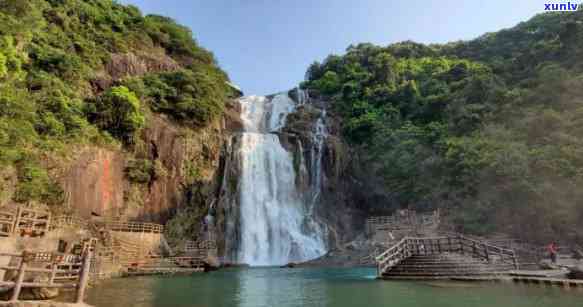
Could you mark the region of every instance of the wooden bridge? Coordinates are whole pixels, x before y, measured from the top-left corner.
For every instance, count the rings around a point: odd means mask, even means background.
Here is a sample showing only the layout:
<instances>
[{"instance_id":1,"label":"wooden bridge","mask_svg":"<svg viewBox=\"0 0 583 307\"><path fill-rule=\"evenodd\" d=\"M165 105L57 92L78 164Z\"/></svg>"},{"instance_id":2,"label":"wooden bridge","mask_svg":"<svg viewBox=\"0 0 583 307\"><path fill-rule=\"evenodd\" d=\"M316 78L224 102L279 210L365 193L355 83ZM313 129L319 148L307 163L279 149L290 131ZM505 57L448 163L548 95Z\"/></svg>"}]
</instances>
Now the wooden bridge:
<instances>
[{"instance_id":1,"label":"wooden bridge","mask_svg":"<svg viewBox=\"0 0 583 307\"><path fill-rule=\"evenodd\" d=\"M459 235L450 235L437 237L406 237L376 257L378 277L385 279L449 279L461 276L487 276L503 274L519 268L518 258L513 250L502 248Z\"/></svg>"}]
</instances>

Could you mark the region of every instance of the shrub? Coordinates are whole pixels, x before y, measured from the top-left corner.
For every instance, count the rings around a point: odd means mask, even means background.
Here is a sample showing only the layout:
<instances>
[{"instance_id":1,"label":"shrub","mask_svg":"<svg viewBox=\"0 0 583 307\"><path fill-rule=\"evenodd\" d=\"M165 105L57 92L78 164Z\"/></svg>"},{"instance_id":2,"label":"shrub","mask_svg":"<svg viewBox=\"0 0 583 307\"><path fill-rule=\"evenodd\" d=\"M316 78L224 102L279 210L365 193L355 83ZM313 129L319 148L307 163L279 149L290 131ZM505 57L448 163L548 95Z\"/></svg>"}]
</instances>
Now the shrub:
<instances>
[{"instance_id":1,"label":"shrub","mask_svg":"<svg viewBox=\"0 0 583 307\"><path fill-rule=\"evenodd\" d=\"M179 121L192 124L196 126L204 126L221 114L224 109L224 102L227 98L228 91L225 84L225 79L217 73L212 71L202 71L180 70L180 71L150 75L144 78L145 92L145 98L150 102L151 106L154 111L168 114ZM140 85L133 80L130 85L140 88Z\"/></svg>"},{"instance_id":2,"label":"shrub","mask_svg":"<svg viewBox=\"0 0 583 307\"><path fill-rule=\"evenodd\" d=\"M46 170L35 164L29 162L19 168L18 177L19 181L13 199L18 202L38 201L52 205L62 203L64 199L64 194L62 188L48 176Z\"/></svg>"},{"instance_id":3,"label":"shrub","mask_svg":"<svg viewBox=\"0 0 583 307\"><path fill-rule=\"evenodd\" d=\"M149 183L163 177L167 176L167 171L163 164L158 160L153 161L148 159L132 159L128 161L125 171L127 178L131 181L135 183L140 183L142 184Z\"/></svg>"},{"instance_id":4,"label":"shrub","mask_svg":"<svg viewBox=\"0 0 583 307\"><path fill-rule=\"evenodd\" d=\"M154 179L155 175L155 164L151 160L145 159L133 159L128 161L125 171L126 177L131 181L135 183L149 183Z\"/></svg>"},{"instance_id":5,"label":"shrub","mask_svg":"<svg viewBox=\"0 0 583 307\"><path fill-rule=\"evenodd\" d=\"M88 105L86 111L89 119L99 127L109 132L110 134L128 144L132 144L136 132L140 130L145 124L145 117L140 108L140 102L136 95L126 87L122 86L118 86L110 89L94 101L94 103Z\"/></svg>"}]
</instances>

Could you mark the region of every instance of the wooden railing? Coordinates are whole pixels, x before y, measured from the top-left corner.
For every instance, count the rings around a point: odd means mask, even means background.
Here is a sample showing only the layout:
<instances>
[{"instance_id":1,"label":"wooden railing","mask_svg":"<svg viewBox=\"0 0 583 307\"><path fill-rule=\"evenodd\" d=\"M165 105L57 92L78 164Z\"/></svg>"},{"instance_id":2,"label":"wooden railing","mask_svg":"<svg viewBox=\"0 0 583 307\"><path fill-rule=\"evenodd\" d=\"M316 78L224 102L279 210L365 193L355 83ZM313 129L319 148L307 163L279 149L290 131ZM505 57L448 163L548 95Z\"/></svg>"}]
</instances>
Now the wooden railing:
<instances>
[{"instance_id":1,"label":"wooden railing","mask_svg":"<svg viewBox=\"0 0 583 307\"><path fill-rule=\"evenodd\" d=\"M0 236L9 236L14 234L38 236L44 235L49 229L51 221L51 213L47 211L31 209L29 208L17 207L16 210L6 210L0 211Z\"/></svg>"},{"instance_id":2,"label":"wooden railing","mask_svg":"<svg viewBox=\"0 0 583 307\"><path fill-rule=\"evenodd\" d=\"M146 267L153 268L176 267L181 267L185 268L196 267L204 266L204 258L195 256L183 257L170 257L150 256L135 262L132 267L137 268Z\"/></svg>"},{"instance_id":3,"label":"wooden railing","mask_svg":"<svg viewBox=\"0 0 583 307\"><path fill-rule=\"evenodd\" d=\"M88 221L77 216L69 215L59 215L61 216L56 216L53 220L50 226L50 230L54 230L68 228L77 228L84 229L88 227Z\"/></svg>"},{"instance_id":4,"label":"wooden railing","mask_svg":"<svg viewBox=\"0 0 583 307\"><path fill-rule=\"evenodd\" d=\"M4 211L0 212L0 236L10 236L14 231L15 222L16 218L16 213L14 212L7 211Z\"/></svg>"},{"instance_id":5,"label":"wooden railing","mask_svg":"<svg viewBox=\"0 0 583 307\"><path fill-rule=\"evenodd\" d=\"M22 288L76 288L76 303L83 303L84 295L88 280L90 269L92 254L92 250L87 250L82 257L52 253L33 253L25 251L21 253L0 253L0 256L17 258L18 262L18 266L0 266L0 270L17 272L16 281L0 281L0 286L13 289L10 302L17 302ZM25 282L26 274L31 272L38 273L43 273L48 275L48 282ZM71 269L72 266L77 266L79 269ZM64 266L68 266L68 269L63 269ZM41 266L50 267L45 269ZM69 261L78 261L76 262L67 262Z\"/></svg>"},{"instance_id":6,"label":"wooden railing","mask_svg":"<svg viewBox=\"0 0 583 307\"><path fill-rule=\"evenodd\" d=\"M377 216L368 218L366 222L366 228L370 235L379 230L405 230L409 231L417 229L432 227L437 227L440 222L440 217L438 209L432 213L418 214L413 211L407 210L402 216L397 214L389 216Z\"/></svg>"},{"instance_id":7,"label":"wooden railing","mask_svg":"<svg viewBox=\"0 0 583 307\"><path fill-rule=\"evenodd\" d=\"M378 256L376 258L378 274L379 275L397 265L402 261L414 255L429 255L438 254L446 252L453 252L471 256L492 263L501 263L511 265L516 269L519 269L516 255L513 250L502 248L459 235L456 236L430 237L425 238L413 237L406 237Z\"/></svg>"},{"instance_id":8,"label":"wooden railing","mask_svg":"<svg viewBox=\"0 0 583 307\"><path fill-rule=\"evenodd\" d=\"M155 233L164 233L164 226L160 224L144 222L134 222L115 219L105 219L89 222L86 220L77 216L69 215L61 215L54 218L50 228L51 230L69 227L86 228L92 226L98 229L101 227L107 230L113 231L128 232ZM0 221L2 220L2 216L0 213Z\"/></svg>"},{"instance_id":9,"label":"wooden railing","mask_svg":"<svg viewBox=\"0 0 583 307\"><path fill-rule=\"evenodd\" d=\"M216 249L217 245L215 241L208 240L204 240L202 241L186 241L184 247L184 251L187 252L193 251L201 249L209 250L210 249Z\"/></svg>"},{"instance_id":10,"label":"wooden railing","mask_svg":"<svg viewBox=\"0 0 583 307\"><path fill-rule=\"evenodd\" d=\"M202 241L186 241L183 249L184 253L198 257L204 258L208 257L210 251L217 249L217 245L215 241L204 240Z\"/></svg>"},{"instance_id":11,"label":"wooden railing","mask_svg":"<svg viewBox=\"0 0 583 307\"><path fill-rule=\"evenodd\" d=\"M412 251L410 247L410 238L406 237L390 248L378 256L376 257L377 267L377 275L380 276L384 272L397 265L402 261L412 256Z\"/></svg>"},{"instance_id":12,"label":"wooden railing","mask_svg":"<svg viewBox=\"0 0 583 307\"><path fill-rule=\"evenodd\" d=\"M143 222L132 222L116 220L106 220L98 222L96 224L104 225L107 230L114 231L125 232L148 233L157 233L159 234L164 232L164 226L160 224Z\"/></svg>"}]
</instances>

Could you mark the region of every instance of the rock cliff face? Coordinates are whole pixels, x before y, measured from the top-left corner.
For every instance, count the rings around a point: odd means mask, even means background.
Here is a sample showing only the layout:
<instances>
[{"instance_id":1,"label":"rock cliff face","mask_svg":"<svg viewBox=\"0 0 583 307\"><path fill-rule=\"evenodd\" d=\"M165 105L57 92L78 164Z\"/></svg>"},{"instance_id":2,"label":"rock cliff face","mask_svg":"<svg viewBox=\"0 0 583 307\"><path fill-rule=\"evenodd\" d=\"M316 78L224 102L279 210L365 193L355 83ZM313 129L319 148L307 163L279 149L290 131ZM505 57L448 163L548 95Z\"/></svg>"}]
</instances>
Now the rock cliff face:
<instances>
[{"instance_id":1,"label":"rock cliff face","mask_svg":"<svg viewBox=\"0 0 583 307\"><path fill-rule=\"evenodd\" d=\"M219 166L223 144L227 134L226 126L237 127L236 109L229 109L230 115L202 129L196 130L176 124L162 115L152 115L141 136L140 148L134 155L122 150L97 147L80 148L76 159L69 163L61 179L62 184L65 191L68 208L86 217L96 214L102 216L123 218L164 223L178 210L186 206L199 207L200 211L205 211L216 195L220 179ZM151 160L162 169L162 174L147 184L136 184L128 180L125 172L129 160L135 158Z\"/></svg>"},{"instance_id":2,"label":"rock cliff face","mask_svg":"<svg viewBox=\"0 0 583 307\"><path fill-rule=\"evenodd\" d=\"M123 207L123 189L118 188L125 186L123 170L125 158L123 152L99 147L88 147L79 149L78 158L72 161L61 180L66 197L66 207L71 210L76 211L81 215L85 217L90 217L92 213L104 216L116 216Z\"/></svg>"},{"instance_id":3,"label":"rock cliff face","mask_svg":"<svg viewBox=\"0 0 583 307\"><path fill-rule=\"evenodd\" d=\"M284 131L297 136L302 141L303 154L308 166L308 171L311 175L315 167L309 163L313 141L309 136L309 132L314 130L317 120L317 114L322 110L327 110L324 120L327 129L327 133L322 148L322 190L320 196L320 204L316 207L316 213L328 226L329 233L328 244L330 249L335 249L343 243L351 241L361 233L364 227L365 213L359 209L359 186L353 175L358 167L356 152L350 148L342 139L340 135L340 125L338 117L334 113L328 101L320 99L311 92L303 108L298 108L297 112L288 116L288 120Z\"/></svg>"},{"instance_id":4,"label":"rock cliff face","mask_svg":"<svg viewBox=\"0 0 583 307\"><path fill-rule=\"evenodd\" d=\"M316 213L328 227L328 242L329 248L337 248L341 243L351 241L361 233L364 227L365 213L358 207L360 194L358 183L353 176L358 166L356 152L350 149L340 136L339 122L327 101L321 99L313 93L304 94L304 102L299 98L296 90L291 90L289 95L297 101L301 101L302 105L287 117L287 121L280 138L290 151L301 155L298 159L303 159L307 168L305 178L298 179L303 182L307 182L313 178L316 171L312 157L314 154L313 149L319 147L314 145L313 131L317 129L318 119L322 120L327 132L320 150L322 155L321 164L322 174L320 174L322 182L320 194L319 206L315 206ZM325 109L325 116L320 116ZM301 169L296 172L302 174Z\"/></svg>"}]
</instances>

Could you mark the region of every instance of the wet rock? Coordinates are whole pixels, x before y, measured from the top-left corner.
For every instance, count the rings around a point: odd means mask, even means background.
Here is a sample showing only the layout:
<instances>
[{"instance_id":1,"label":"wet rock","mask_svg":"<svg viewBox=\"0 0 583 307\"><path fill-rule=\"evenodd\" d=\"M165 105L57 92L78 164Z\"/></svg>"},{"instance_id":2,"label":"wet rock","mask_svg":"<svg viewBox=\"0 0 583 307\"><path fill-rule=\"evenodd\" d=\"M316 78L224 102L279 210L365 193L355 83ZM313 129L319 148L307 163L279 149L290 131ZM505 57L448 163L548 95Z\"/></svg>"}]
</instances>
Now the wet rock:
<instances>
[{"instance_id":1,"label":"wet rock","mask_svg":"<svg viewBox=\"0 0 583 307\"><path fill-rule=\"evenodd\" d=\"M237 101L232 101L227 104L224 112L225 124L225 129L230 132L242 132L244 129L244 124L240 116L241 110L241 106Z\"/></svg>"},{"instance_id":2,"label":"wet rock","mask_svg":"<svg viewBox=\"0 0 583 307\"><path fill-rule=\"evenodd\" d=\"M295 112L291 113L287 116L286 123L285 127L282 130L287 133L302 135L307 139L311 139L311 134L322 111L310 105L304 105L297 108Z\"/></svg>"},{"instance_id":3,"label":"wet rock","mask_svg":"<svg viewBox=\"0 0 583 307\"><path fill-rule=\"evenodd\" d=\"M251 265L247 264L227 263L229 262L225 263L223 263L222 266L224 268L249 268L250 266Z\"/></svg>"},{"instance_id":4,"label":"wet rock","mask_svg":"<svg viewBox=\"0 0 583 307\"><path fill-rule=\"evenodd\" d=\"M550 260L546 259L539 262L539 267L544 270L554 270L559 269L561 268L557 265L551 262Z\"/></svg>"},{"instance_id":5,"label":"wet rock","mask_svg":"<svg viewBox=\"0 0 583 307\"><path fill-rule=\"evenodd\" d=\"M206 266L212 269L215 269L220 267L221 265L219 260L217 257L208 255L205 261Z\"/></svg>"},{"instance_id":6,"label":"wet rock","mask_svg":"<svg viewBox=\"0 0 583 307\"><path fill-rule=\"evenodd\" d=\"M578 264L580 265L570 267L568 268L569 270L568 277L571 279L583 279L583 264Z\"/></svg>"}]
</instances>

